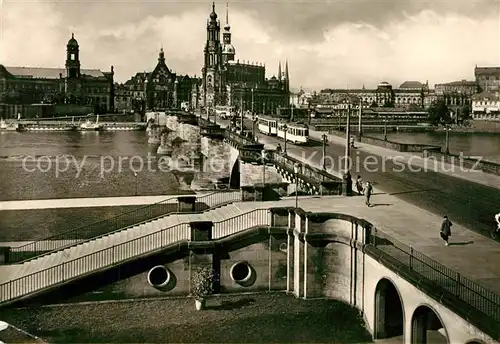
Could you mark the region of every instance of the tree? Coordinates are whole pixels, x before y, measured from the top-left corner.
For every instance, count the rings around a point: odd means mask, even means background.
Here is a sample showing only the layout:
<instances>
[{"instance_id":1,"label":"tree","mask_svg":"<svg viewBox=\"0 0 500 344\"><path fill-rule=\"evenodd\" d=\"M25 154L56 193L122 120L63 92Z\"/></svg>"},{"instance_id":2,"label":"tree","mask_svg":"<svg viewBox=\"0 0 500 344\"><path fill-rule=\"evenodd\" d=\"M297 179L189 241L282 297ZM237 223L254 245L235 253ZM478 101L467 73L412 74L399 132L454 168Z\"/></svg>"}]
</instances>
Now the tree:
<instances>
[{"instance_id":1,"label":"tree","mask_svg":"<svg viewBox=\"0 0 500 344\"><path fill-rule=\"evenodd\" d=\"M373 101L370 106L370 108L374 108L378 107L378 105L376 101Z\"/></svg>"},{"instance_id":2,"label":"tree","mask_svg":"<svg viewBox=\"0 0 500 344\"><path fill-rule=\"evenodd\" d=\"M430 123L435 125L438 124L448 124L452 122L452 119L450 115L449 110L444 101L443 100L439 100L434 103L428 108L428 119Z\"/></svg>"}]
</instances>

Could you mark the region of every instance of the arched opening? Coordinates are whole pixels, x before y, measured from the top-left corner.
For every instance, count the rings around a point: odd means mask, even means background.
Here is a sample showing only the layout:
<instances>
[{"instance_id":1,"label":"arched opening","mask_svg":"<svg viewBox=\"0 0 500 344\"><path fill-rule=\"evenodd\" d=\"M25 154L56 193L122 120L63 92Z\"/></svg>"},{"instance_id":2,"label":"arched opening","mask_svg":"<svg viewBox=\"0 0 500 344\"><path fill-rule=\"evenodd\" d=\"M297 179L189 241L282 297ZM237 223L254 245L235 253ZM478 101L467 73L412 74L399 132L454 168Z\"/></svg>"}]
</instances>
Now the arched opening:
<instances>
[{"instance_id":1,"label":"arched opening","mask_svg":"<svg viewBox=\"0 0 500 344\"><path fill-rule=\"evenodd\" d=\"M241 286L248 287L254 284L256 279L256 274L254 269L245 261L240 262L236 263L231 267L230 272L230 276L232 280Z\"/></svg>"},{"instance_id":2,"label":"arched opening","mask_svg":"<svg viewBox=\"0 0 500 344\"><path fill-rule=\"evenodd\" d=\"M169 282L171 278L170 272L163 266L154 266L149 272L147 278L149 284L154 287L165 287Z\"/></svg>"},{"instance_id":3,"label":"arched opening","mask_svg":"<svg viewBox=\"0 0 500 344\"><path fill-rule=\"evenodd\" d=\"M477 340L473 340L466 343L467 344L486 344L482 341Z\"/></svg>"},{"instance_id":4,"label":"arched opening","mask_svg":"<svg viewBox=\"0 0 500 344\"><path fill-rule=\"evenodd\" d=\"M404 318L403 305L399 293L393 283L387 279L383 278L377 284L375 292L375 322L374 335L375 339L382 339L393 338L395 343L399 342L403 343L404 339Z\"/></svg>"},{"instance_id":5,"label":"arched opening","mask_svg":"<svg viewBox=\"0 0 500 344\"><path fill-rule=\"evenodd\" d=\"M412 316L411 327L411 344L448 344L447 332L437 313L428 306L422 305L417 308Z\"/></svg>"}]
</instances>

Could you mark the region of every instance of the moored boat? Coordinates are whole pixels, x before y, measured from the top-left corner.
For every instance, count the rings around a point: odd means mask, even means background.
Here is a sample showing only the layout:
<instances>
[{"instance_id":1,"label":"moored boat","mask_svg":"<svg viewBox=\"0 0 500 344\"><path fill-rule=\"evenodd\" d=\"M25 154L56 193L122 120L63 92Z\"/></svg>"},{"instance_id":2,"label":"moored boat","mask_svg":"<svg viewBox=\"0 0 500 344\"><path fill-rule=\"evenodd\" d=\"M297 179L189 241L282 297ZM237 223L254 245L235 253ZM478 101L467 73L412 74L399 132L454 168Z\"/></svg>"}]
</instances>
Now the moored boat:
<instances>
[{"instance_id":1,"label":"moored boat","mask_svg":"<svg viewBox=\"0 0 500 344\"><path fill-rule=\"evenodd\" d=\"M0 121L0 131L18 131L19 129L19 124L17 123L8 123L2 119Z\"/></svg>"},{"instance_id":2,"label":"moored boat","mask_svg":"<svg viewBox=\"0 0 500 344\"><path fill-rule=\"evenodd\" d=\"M97 115L96 121L95 123L91 121L88 119L78 127L78 130L81 131L98 131L102 129L102 126L98 123L99 121L99 115Z\"/></svg>"}]
</instances>

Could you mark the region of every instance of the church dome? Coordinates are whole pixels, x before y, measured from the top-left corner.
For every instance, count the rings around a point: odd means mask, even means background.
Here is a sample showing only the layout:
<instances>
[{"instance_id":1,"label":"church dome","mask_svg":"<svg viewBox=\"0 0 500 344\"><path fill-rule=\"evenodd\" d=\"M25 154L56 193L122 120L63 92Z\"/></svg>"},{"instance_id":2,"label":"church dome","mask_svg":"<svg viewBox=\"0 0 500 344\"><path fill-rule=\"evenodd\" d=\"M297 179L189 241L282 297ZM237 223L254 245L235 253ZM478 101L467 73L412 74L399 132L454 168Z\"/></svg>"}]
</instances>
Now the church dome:
<instances>
[{"instance_id":1,"label":"church dome","mask_svg":"<svg viewBox=\"0 0 500 344\"><path fill-rule=\"evenodd\" d=\"M78 43L74 37L74 33L72 33L72 36L70 40L68 41L67 46L71 46L78 47Z\"/></svg>"},{"instance_id":2,"label":"church dome","mask_svg":"<svg viewBox=\"0 0 500 344\"><path fill-rule=\"evenodd\" d=\"M230 44L225 44L222 53L225 54L235 54L235 48Z\"/></svg>"}]
</instances>

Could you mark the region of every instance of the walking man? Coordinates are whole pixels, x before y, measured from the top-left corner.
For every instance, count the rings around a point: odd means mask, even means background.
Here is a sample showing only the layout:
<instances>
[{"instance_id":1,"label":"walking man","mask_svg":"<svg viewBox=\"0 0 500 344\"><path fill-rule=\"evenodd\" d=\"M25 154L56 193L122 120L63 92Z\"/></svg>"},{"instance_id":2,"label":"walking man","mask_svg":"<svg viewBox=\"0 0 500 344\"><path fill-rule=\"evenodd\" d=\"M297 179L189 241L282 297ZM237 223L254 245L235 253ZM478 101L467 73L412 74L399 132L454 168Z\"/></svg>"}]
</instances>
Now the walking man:
<instances>
[{"instance_id":1,"label":"walking man","mask_svg":"<svg viewBox=\"0 0 500 344\"><path fill-rule=\"evenodd\" d=\"M363 193L363 184L362 179L360 175L358 175L357 178L356 183L356 187L359 194L362 195Z\"/></svg>"},{"instance_id":2,"label":"walking man","mask_svg":"<svg viewBox=\"0 0 500 344\"><path fill-rule=\"evenodd\" d=\"M370 200L373 190L371 183L368 181L367 180L366 185L364 190L365 198L366 198L365 202L368 207L371 207Z\"/></svg>"},{"instance_id":3,"label":"walking man","mask_svg":"<svg viewBox=\"0 0 500 344\"><path fill-rule=\"evenodd\" d=\"M448 240L450 236L451 238L451 229L452 223L445 214L441 227L440 235L441 237L445 242L446 247L447 246L449 245Z\"/></svg>"}]
</instances>

